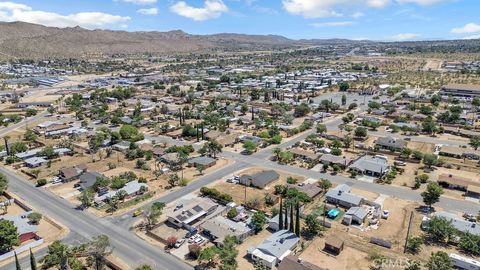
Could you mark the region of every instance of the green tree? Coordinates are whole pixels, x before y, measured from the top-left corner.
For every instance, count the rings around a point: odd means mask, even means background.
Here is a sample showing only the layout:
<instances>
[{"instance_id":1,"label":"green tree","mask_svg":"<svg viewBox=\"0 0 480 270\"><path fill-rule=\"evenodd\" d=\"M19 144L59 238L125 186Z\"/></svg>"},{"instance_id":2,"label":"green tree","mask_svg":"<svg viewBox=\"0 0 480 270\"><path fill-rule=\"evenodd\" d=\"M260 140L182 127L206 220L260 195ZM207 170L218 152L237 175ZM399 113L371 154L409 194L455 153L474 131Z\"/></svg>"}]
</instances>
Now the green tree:
<instances>
[{"instance_id":1,"label":"green tree","mask_svg":"<svg viewBox=\"0 0 480 270\"><path fill-rule=\"evenodd\" d=\"M31 212L33 213L28 214L27 219L28 217L29 222L33 224L38 224L42 218L42 214L35 212Z\"/></svg>"},{"instance_id":2,"label":"green tree","mask_svg":"<svg viewBox=\"0 0 480 270\"><path fill-rule=\"evenodd\" d=\"M170 187L174 187L179 183L180 179L178 175L178 174L174 173L176 174L171 174L169 177L168 182L170 186Z\"/></svg>"},{"instance_id":3,"label":"green tree","mask_svg":"<svg viewBox=\"0 0 480 270\"><path fill-rule=\"evenodd\" d=\"M463 234L462 233L458 247L465 253L474 256L480 256L480 236L468 232Z\"/></svg>"},{"instance_id":4,"label":"green tree","mask_svg":"<svg viewBox=\"0 0 480 270\"><path fill-rule=\"evenodd\" d=\"M437 251L439 252L432 253L426 265L424 266L426 266L428 270L450 270L454 269L453 264L447 253L442 251Z\"/></svg>"},{"instance_id":5,"label":"green tree","mask_svg":"<svg viewBox=\"0 0 480 270\"><path fill-rule=\"evenodd\" d=\"M327 128L326 125L322 124L317 124L316 128L316 132L319 134L323 134L327 132Z\"/></svg>"},{"instance_id":6,"label":"green tree","mask_svg":"<svg viewBox=\"0 0 480 270\"><path fill-rule=\"evenodd\" d=\"M238 251L236 248L236 246L238 242L235 236L229 236L226 236L223 242L223 247L220 249L219 254L220 259L221 257L221 262L220 269L223 270L233 270L237 269L238 265L238 261L237 263L236 258L238 255Z\"/></svg>"},{"instance_id":7,"label":"green tree","mask_svg":"<svg viewBox=\"0 0 480 270\"><path fill-rule=\"evenodd\" d=\"M447 243L451 239L452 239L456 231L455 227L452 225L451 221L447 220L446 218L433 216L426 225L426 236L433 241L439 243Z\"/></svg>"},{"instance_id":8,"label":"green tree","mask_svg":"<svg viewBox=\"0 0 480 270\"><path fill-rule=\"evenodd\" d=\"M154 269L150 266L145 264L140 266L136 268L134 269L136 270L152 270Z\"/></svg>"},{"instance_id":9,"label":"green tree","mask_svg":"<svg viewBox=\"0 0 480 270\"><path fill-rule=\"evenodd\" d=\"M64 244L57 240L48 246L48 250L47 255L40 259L40 261L42 264L42 268L47 269L55 267L60 268L60 266L64 260L72 257L73 253L74 252L70 249Z\"/></svg>"},{"instance_id":10,"label":"green tree","mask_svg":"<svg viewBox=\"0 0 480 270\"><path fill-rule=\"evenodd\" d=\"M343 94L341 98L341 102L342 106L345 106L347 102L347 98L345 94Z\"/></svg>"},{"instance_id":11,"label":"green tree","mask_svg":"<svg viewBox=\"0 0 480 270\"><path fill-rule=\"evenodd\" d=\"M297 202L296 205L295 227L295 233L299 238L300 236L301 229L300 226L300 209L299 202Z\"/></svg>"},{"instance_id":12,"label":"green tree","mask_svg":"<svg viewBox=\"0 0 480 270\"><path fill-rule=\"evenodd\" d=\"M6 176L2 173L0 173L0 195L3 195L6 190L7 190L8 186L8 180Z\"/></svg>"},{"instance_id":13,"label":"green tree","mask_svg":"<svg viewBox=\"0 0 480 270\"><path fill-rule=\"evenodd\" d=\"M21 266L17 256L17 254L18 253L14 252L15 262L16 266L16 270L21 270Z\"/></svg>"},{"instance_id":14,"label":"green tree","mask_svg":"<svg viewBox=\"0 0 480 270\"><path fill-rule=\"evenodd\" d=\"M251 224L253 229L255 233L256 234L262 230L267 221L266 217L264 212L260 211L257 211L252 217Z\"/></svg>"},{"instance_id":15,"label":"green tree","mask_svg":"<svg viewBox=\"0 0 480 270\"><path fill-rule=\"evenodd\" d=\"M208 247L201 250L197 260L205 267L202 269L209 268L214 268L215 266L215 262L216 258L219 253L219 251L217 247L213 246L212 247Z\"/></svg>"},{"instance_id":16,"label":"green tree","mask_svg":"<svg viewBox=\"0 0 480 270\"><path fill-rule=\"evenodd\" d=\"M81 206L87 208L93 205L94 195L93 191L91 189L87 188L88 189L83 190L79 197L80 203L81 201Z\"/></svg>"},{"instance_id":17,"label":"green tree","mask_svg":"<svg viewBox=\"0 0 480 270\"><path fill-rule=\"evenodd\" d=\"M100 235L95 237L89 242L87 246L88 246L87 250L88 256L87 260L94 266L94 269L99 270L104 269L106 261L106 257L112 253L112 249L110 247L110 242L108 236L104 235Z\"/></svg>"},{"instance_id":18,"label":"green tree","mask_svg":"<svg viewBox=\"0 0 480 270\"><path fill-rule=\"evenodd\" d=\"M470 146L472 146L476 151L480 146L480 136L474 136L470 138L470 143L469 141Z\"/></svg>"},{"instance_id":19,"label":"green tree","mask_svg":"<svg viewBox=\"0 0 480 270\"><path fill-rule=\"evenodd\" d=\"M134 138L138 135L138 129L133 126L129 125L123 125L120 129L119 133L120 133L122 139L126 140L130 140Z\"/></svg>"},{"instance_id":20,"label":"green tree","mask_svg":"<svg viewBox=\"0 0 480 270\"><path fill-rule=\"evenodd\" d=\"M243 145L243 147L248 154L250 154L256 151L257 147L256 144L249 140L246 140Z\"/></svg>"},{"instance_id":21,"label":"green tree","mask_svg":"<svg viewBox=\"0 0 480 270\"><path fill-rule=\"evenodd\" d=\"M427 186L427 189L423 192L421 194L424 203L430 207L434 204L439 201L440 197L444 192L443 189L438 183L434 182L430 182Z\"/></svg>"},{"instance_id":22,"label":"green tree","mask_svg":"<svg viewBox=\"0 0 480 270\"><path fill-rule=\"evenodd\" d=\"M423 159L423 163L426 165L430 168L438 164L438 157L434 154L424 154Z\"/></svg>"},{"instance_id":23,"label":"green tree","mask_svg":"<svg viewBox=\"0 0 480 270\"><path fill-rule=\"evenodd\" d=\"M27 141L32 142L36 140L37 138L37 134L32 130L31 129L27 129L27 130L24 135L24 140Z\"/></svg>"},{"instance_id":24,"label":"green tree","mask_svg":"<svg viewBox=\"0 0 480 270\"><path fill-rule=\"evenodd\" d=\"M236 208L232 208L228 211L227 216L228 218L232 219L236 217L237 215L238 217L238 212Z\"/></svg>"},{"instance_id":25,"label":"green tree","mask_svg":"<svg viewBox=\"0 0 480 270\"><path fill-rule=\"evenodd\" d=\"M318 187L320 187L323 191L324 192L328 191L332 186L332 183L327 179L321 179L318 183Z\"/></svg>"},{"instance_id":26,"label":"green tree","mask_svg":"<svg viewBox=\"0 0 480 270\"><path fill-rule=\"evenodd\" d=\"M165 203L161 202L156 202L152 204L150 208L145 214L145 218L146 228L149 229L153 227L154 225L158 223L158 219L161 215L165 206Z\"/></svg>"},{"instance_id":27,"label":"green tree","mask_svg":"<svg viewBox=\"0 0 480 270\"><path fill-rule=\"evenodd\" d=\"M10 251L13 246L18 244L18 239L19 235L13 221L3 219L1 220L0 221L0 253L4 253Z\"/></svg>"},{"instance_id":28,"label":"green tree","mask_svg":"<svg viewBox=\"0 0 480 270\"><path fill-rule=\"evenodd\" d=\"M33 253L32 252L31 247L30 249L30 262L31 270L37 270L37 263Z\"/></svg>"},{"instance_id":29,"label":"green tree","mask_svg":"<svg viewBox=\"0 0 480 270\"><path fill-rule=\"evenodd\" d=\"M216 155L222 152L223 146L222 144L215 140L212 140L203 145L201 149L200 148L199 153L204 154L206 154L211 156L216 159Z\"/></svg>"},{"instance_id":30,"label":"green tree","mask_svg":"<svg viewBox=\"0 0 480 270\"><path fill-rule=\"evenodd\" d=\"M296 117L302 117L306 115L310 112L310 110L309 106L305 103L301 103L301 104L295 107L294 113Z\"/></svg>"},{"instance_id":31,"label":"green tree","mask_svg":"<svg viewBox=\"0 0 480 270\"><path fill-rule=\"evenodd\" d=\"M413 254L417 254L421 249L421 245L423 244L423 239L420 237L409 237L407 241L407 250Z\"/></svg>"},{"instance_id":32,"label":"green tree","mask_svg":"<svg viewBox=\"0 0 480 270\"><path fill-rule=\"evenodd\" d=\"M363 138L367 137L367 129L363 127L357 127L354 132L354 134L356 137L360 137Z\"/></svg>"},{"instance_id":33,"label":"green tree","mask_svg":"<svg viewBox=\"0 0 480 270\"><path fill-rule=\"evenodd\" d=\"M305 232L315 236L316 235L320 232L321 228L321 226L319 222L318 221L316 216L312 214L310 214L305 217Z\"/></svg>"}]
</instances>

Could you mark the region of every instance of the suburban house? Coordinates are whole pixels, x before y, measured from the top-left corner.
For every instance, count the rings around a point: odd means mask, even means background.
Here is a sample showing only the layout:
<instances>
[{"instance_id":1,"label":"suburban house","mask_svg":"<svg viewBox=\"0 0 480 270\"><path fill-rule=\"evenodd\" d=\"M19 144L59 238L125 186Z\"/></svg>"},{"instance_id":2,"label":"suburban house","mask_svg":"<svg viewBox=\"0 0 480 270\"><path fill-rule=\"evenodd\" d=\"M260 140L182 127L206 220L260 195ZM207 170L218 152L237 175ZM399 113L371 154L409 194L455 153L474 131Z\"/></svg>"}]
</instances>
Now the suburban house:
<instances>
[{"instance_id":1,"label":"suburban house","mask_svg":"<svg viewBox=\"0 0 480 270\"><path fill-rule=\"evenodd\" d=\"M24 162L25 166L26 166L30 168L36 168L48 163L48 160L44 157L30 157L32 158L25 159Z\"/></svg>"},{"instance_id":2,"label":"suburban house","mask_svg":"<svg viewBox=\"0 0 480 270\"><path fill-rule=\"evenodd\" d=\"M450 97L448 96L459 97L465 97L470 98L479 97L480 95L480 85L457 84L455 84L443 85L439 93L441 95L444 97Z\"/></svg>"},{"instance_id":3,"label":"suburban house","mask_svg":"<svg viewBox=\"0 0 480 270\"><path fill-rule=\"evenodd\" d=\"M270 219L269 218L268 228L272 230L273 231L278 231L280 229L279 222L279 216L278 214ZM290 222L290 218L288 214L286 217L284 215L284 219L286 218L289 224Z\"/></svg>"},{"instance_id":4,"label":"suburban house","mask_svg":"<svg viewBox=\"0 0 480 270\"><path fill-rule=\"evenodd\" d=\"M243 143L247 141L250 141L254 143L255 145L260 146L264 143L264 140L262 138L255 136L246 135L242 135L238 137L238 140Z\"/></svg>"},{"instance_id":5,"label":"suburban house","mask_svg":"<svg viewBox=\"0 0 480 270\"><path fill-rule=\"evenodd\" d=\"M213 166L216 164L217 160L213 158L206 156L201 156L192 158L188 161L188 165L191 166L195 167L199 166L203 166L206 168L208 168Z\"/></svg>"},{"instance_id":6,"label":"suburban house","mask_svg":"<svg viewBox=\"0 0 480 270\"><path fill-rule=\"evenodd\" d=\"M19 159L24 160L31 158L32 158L38 155L42 150L41 148L37 148L35 149L30 150L23 152L22 152L15 154L15 157Z\"/></svg>"},{"instance_id":7,"label":"suburban house","mask_svg":"<svg viewBox=\"0 0 480 270\"><path fill-rule=\"evenodd\" d=\"M367 176L370 176L380 178L384 175L389 171L390 167L385 159L375 157L367 156L362 156L353 162L349 167L350 169Z\"/></svg>"},{"instance_id":8,"label":"suburban house","mask_svg":"<svg viewBox=\"0 0 480 270\"><path fill-rule=\"evenodd\" d=\"M299 158L307 162L316 161L320 156L320 154L313 153L300 149L295 148L290 150L289 151L295 156L293 157Z\"/></svg>"},{"instance_id":9,"label":"suburban house","mask_svg":"<svg viewBox=\"0 0 480 270\"><path fill-rule=\"evenodd\" d=\"M322 192L322 189L315 184L311 183L301 183L299 184L288 184L286 185L290 188L293 188L303 193L304 193L312 199L318 195Z\"/></svg>"},{"instance_id":10,"label":"suburban house","mask_svg":"<svg viewBox=\"0 0 480 270\"><path fill-rule=\"evenodd\" d=\"M206 220L208 216L212 217L221 214L225 209L211 200L207 198L195 198L184 203L180 203L171 211L167 212L168 222L180 228L184 228L190 230L198 226L202 220Z\"/></svg>"},{"instance_id":11,"label":"suburban house","mask_svg":"<svg viewBox=\"0 0 480 270\"><path fill-rule=\"evenodd\" d=\"M448 188L461 190L464 191L471 193L475 193L480 196L480 181L468 178L457 176L455 176L451 174L440 174L438 177L437 182L441 185ZM476 194L471 194L474 195Z\"/></svg>"},{"instance_id":12,"label":"suburban house","mask_svg":"<svg viewBox=\"0 0 480 270\"><path fill-rule=\"evenodd\" d=\"M362 207L351 207L345 214L343 218L342 223L346 225L349 225L353 223L360 225L362 225L367 217L368 215L368 210Z\"/></svg>"},{"instance_id":13,"label":"suburban house","mask_svg":"<svg viewBox=\"0 0 480 270\"><path fill-rule=\"evenodd\" d=\"M319 158L319 162L327 165L336 164L344 168L350 165L351 161L350 159L345 157L337 156L330 154L324 154Z\"/></svg>"},{"instance_id":14,"label":"suburban house","mask_svg":"<svg viewBox=\"0 0 480 270\"><path fill-rule=\"evenodd\" d=\"M66 167L59 170L59 178L64 182L68 182L79 178L83 173L87 171L87 169L86 165L82 164L79 165L71 167Z\"/></svg>"},{"instance_id":15,"label":"suburban house","mask_svg":"<svg viewBox=\"0 0 480 270\"><path fill-rule=\"evenodd\" d=\"M249 248L247 251L253 261L260 261L266 266L272 269L286 257L290 254L292 250L296 248L296 247L299 242L300 238L293 233L287 230L281 230L276 232L271 235L255 248Z\"/></svg>"},{"instance_id":16,"label":"suburban house","mask_svg":"<svg viewBox=\"0 0 480 270\"><path fill-rule=\"evenodd\" d=\"M468 221L460 218L456 215L451 213L440 211L441 212L437 212L433 213L433 216L444 218L449 221L451 221L451 224L459 231L465 233L469 232L470 234L479 235L480 237L480 227L477 223ZM428 224L428 220L423 221Z\"/></svg>"},{"instance_id":17,"label":"suburban house","mask_svg":"<svg viewBox=\"0 0 480 270\"><path fill-rule=\"evenodd\" d=\"M251 228L247 226L247 224L243 222L236 222L222 216L217 216L209 220L208 220L200 225L200 228L205 235L211 238L213 242L217 245L221 245L227 235L234 236L240 241L244 240L253 233Z\"/></svg>"},{"instance_id":18,"label":"suburban house","mask_svg":"<svg viewBox=\"0 0 480 270\"><path fill-rule=\"evenodd\" d=\"M97 172L93 171L94 172L89 172L87 171L79 176L79 180L80 180L77 186L79 186L81 190L85 190L93 186L97 179L97 178L101 178L104 177L103 175Z\"/></svg>"},{"instance_id":19,"label":"suburban house","mask_svg":"<svg viewBox=\"0 0 480 270\"><path fill-rule=\"evenodd\" d=\"M467 158L465 159L479 160L480 158L480 151L468 148L449 146L446 145L441 147L439 151L439 155L456 158L460 159Z\"/></svg>"},{"instance_id":20,"label":"suburban house","mask_svg":"<svg viewBox=\"0 0 480 270\"><path fill-rule=\"evenodd\" d=\"M325 194L327 202L335 205L339 205L344 207L347 208L359 206L363 203L364 199L363 197L353 194L350 192L351 188L347 185L346 184L342 184L330 190Z\"/></svg>"},{"instance_id":21,"label":"suburban house","mask_svg":"<svg viewBox=\"0 0 480 270\"><path fill-rule=\"evenodd\" d=\"M244 175L240 176L239 183L248 186L252 186L263 189L264 188L269 184L273 182L278 180L280 176L276 171L272 170L267 170L269 171L264 171L251 175Z\"/></svg>"},{"instance_id":22,"label":"suburban house","mask_svg":"<svg viewBox=\"0 0 480 270\"><path fill-rule=\"evenodd\" d=\"M125 191L127 195L127 198L131 198L137 195L141 194L145 191L148 190L148 185L143 183L139 183L136 179L135 181L128 182L125 186L118 190L114 190L106 193L95 198L95 203L100 204L112 198L121 190Z\"/></svg>"},{"instance_id":23,"label":"suburban house","mask_svg":"<svg viewBox=\"0 0 480 270\"><path fill-rule=\"evenodd\" d=\"M117 151L124 153L128 150L129 150L130 146L130 142L126 141L122 141L115 144L112 147L112 148Z\"/></svg>"},{"instance_id":24,"label":"suburban house","mask_svg":"<svg viewBox=\"0 0 480 270\"><path fill-rule=\"evenodd\" d=\"M376 145L383 149L394 151L400 151L407 146L407 142L406 141L402 139L398 139L394 137L389 136L387 137L382 137L378 138L375 144Z\"/></svg>"},{"instance_id":25,"label":"suburban house","mask_svg":"<svg viewBox=\"0 0 480 270\"><path fill-rule=\"evenodd\" d=\"M1 219L12 221L17 229L17 230L19 237L19 243L23 243L32 239L34 239L38 238L37 234L38 230L38 226L36 225L31 224L26 216L31 212L27 212L20 215L14 216L10 216L2 217Z\"/></svg>"},{"instance_id":26,"label":"suburban house","mask_svg":"<svg viewBox=\"0 0 480 270\"><path fill-rule=\"evenodd\" d=\"M301 258L293 256L294 255L287 255L281 262L277 267L278 270L325 270L325 269L308 262L301 259Z\"/></svg>"}]
</instances>

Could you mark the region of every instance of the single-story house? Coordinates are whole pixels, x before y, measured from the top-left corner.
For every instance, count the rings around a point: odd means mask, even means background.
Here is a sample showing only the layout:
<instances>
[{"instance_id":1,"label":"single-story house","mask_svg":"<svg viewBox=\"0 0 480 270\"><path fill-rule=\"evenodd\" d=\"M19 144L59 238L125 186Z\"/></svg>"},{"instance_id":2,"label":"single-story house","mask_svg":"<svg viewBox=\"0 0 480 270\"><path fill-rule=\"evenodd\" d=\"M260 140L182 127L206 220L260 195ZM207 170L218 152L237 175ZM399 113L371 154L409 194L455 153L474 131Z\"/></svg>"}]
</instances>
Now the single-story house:
<instances>
[{"instance_id":1,"label":"single-story house","mask_svg":"<svg viewBox=\"0 0 480 270\"><path fill-rule=\"evenodd\" d=\"M382 149L385 149L395 151L400 151L407 146L407 142L405 140L396 138L390 136L386 137L381 137L374 143Z\"/></svg>"},{"instance_id":2,"label":"single-story house","mask_svg":"<svg viewBox=\"0 0 480 270\"><path fill-rule=\"evenodd\" d=\"M441 147L439 151L439 155L451 157L460 159L467 158L465 159L479 160L480 158L480 151L468 148L457 147L453 146L448 146L446 145Z\"/></svg>"},{"instance_id":3,"label":"single-story house","mask_svg":"<svg viewBox=\"0 0 480 270\"><path fill-rule=\"evenodd\" d=\"M38 237L36 234L38 231L38 226L30 223L28 217L27 219L27 215L32 212L27 212L17 216L7 216L0 218L5 220L12 221L17 229L17 233L19 234L19 243L23 243L29 240L34 239Z\"/></svg>"},{"instance_id":4,"label":"single-story house","mask_svg":"<svg viewBox=\"0 0 480 270\"><path fill-rule=\"evenodd\" d=\"M352 170L354 170L364 175L380 178L384 175L390 170L390 166L389 166L387 161L383 159L369 156L362 156L353 162L349 167Z\"/></svg>"},{"instance_id":5,"label":"single-story house","mask_svg":"<svg viewBox=\"0 0 480 270\"><path fill-rule=\"evenodd\" d=\"M344 184L341 184L332 189L329 190L326 194L326 198L327 202L332 204L339 205L346 208L354 207L359 206L363 203L364 199L363 197L350 193L351 189L348 185Z\"/></svg>"},{"instance_id":6,"label":"single-story house","mask_svg":"<svg viewBox=\"0 0 480 270\"><path fill-rule=\"evenodd\" d=\"M277 267L278 270L327 270L324 268L322 268L314 264L308 262L298 257L296 257L292 255L287 255L281 262Z\"/></svg>"},{"instance_id":7,"label":"single-story house","mask_svg":"<svg viewBox=\"0 0 480 270\"><path fill-rule=\"evenodd\" d=\"M192 158L188 161L188 165L193 167L202 166L206 167L206 168L214 166L216 164L217 160L213 158L206 156L201 156Z\"/></svg>"},{"instance_id":8,"label":"single-story house","mask_svg":"<svg viewBox=\"0 0 480 270\"><path fill-rule=\"evenodd\" d=\"M240 176L239 183L240 183L247 186L252 186L263 189L264 188L269 184L273 182L278 180L280 176L276 171L272 170L266 170L268 171L263 171L252 175L248 175L244 174L245 175Z\"/></svg>"},{"instance_id":9,"label":"single-story house","mask_svg":"<svg viewBox=\"0 0 480 270\"><path fill-rule=\"evenodd\" d=\"M313 161L318 160L318 159L320 156L320 154L313 153L311 152L296 148L289 150L296 158L300 158L306 161Z\"/></svg>"},{"instance_id":10,"label":"single-story house","mask_svg":"<svg viewBox=\"0 0 480 270\"><path fill-rule=\"evenodd\" d=\"M196 223L202 220L207 216L217 211L220 207L218 204L209 199L205 198L199 198L189 202L185 207L183 203L178 204L176 208L172 211L167 213L168 221L172 224L180 228L184 228L189 229L196 226Z\"/></svg>"},{"instance_id":11,"label":"single-story house","mask_svg":"<svg viewBox=\"0 0 480 270\"><path fill-rule=\"evenodd\" d=\"M351 161L351 159L345 157L337 156L330 154L324 154L319 158L319 162L326 165L335 164L339 165L345 168L346 167L350 165Z\"/></svg>"},{"instance_id":12,"label":"single-story house","mask_svg":"<svg viewBox=\"0 0 480 270\"><path fill-rule=\"evenodd\" d=\"M342 223L349 225L352 223L355 223L360 225L363 224L368 214L368 212L365 208L361 207L351 207L344 215Z\"/></svg>"},{"instance_id":13,"label":"single-story house","mask_svg":"<svg viewBox=\"0 0 480 270\"><path fill-rule=\"evenodd\" d=\"M25 160L24 161L25 166L29 167L30 168L34 168L39 167L43 165L48 163L48 160L44 157L33 157Z\"/></svg>"},{"instance_id":14,"label":"single-story house","mask_svg":"<svg viewBox=\"0 0 480 270\"><path fill-rule=\"evenodd\" d=\"M100 204L105 201L113 197L121 190L125 191L127 195L127 198L130 198L134 196L138 195L142 193L142 189L147 190L148 190L148 185L143 183L139 183L138 180L136 180L129 182L123 187L121 189L108 192L95 198L95 203Z\"/></svg>"},{"instance_id":15,"label":"single-story house","mask_svg":"<svg viewBox=\"0 0 480 270\"><path fill-rule=\"evenodd\" d=\"M79 180L78 186L80 186L80 189L83 190L87 189L93 186L97 179L97 178L101 178L105 177L101 174L97 172L93 171L94 172L89 172L87 171L79 176Z\"/></svg>"},{"instance_id":16,"label":"single-story house","mask_svg":"<svg viewBox=\"0 0 480 270\"><path fill-rule=\"evenodd\" d=\"M468 233L472 234L480 236L480 227L477 223L468 221L461 218L457 217L457 215L451 213L440 211L441 212L437 212L433 213L433 216L444 218L451 222L452 225L459 231L465 233L470 232Z\"/></svg>"},{"instance_id":17,"label":"single-story house","mask_svg":"<svg viewBox=\"0 0 480 270\"><path fill-rule=\"evenodd\" d=\"M87 167L83 164L79 165L70 167L66 167L59 170L59 178L62 179L63 182L68 182L79 178L83 173L87 171Z\"/></svg>"},{"instance_id":18,"label":"single-story house","mask_svg":"<svg viewBox=\"0 0 480 270\"><path fill-rule=\"evenodd\" d=\"M300 238L293 233L287 230L281 230L276 232L271 235L260 244L256 247L249 248L247 251L253 261L259 261L271 269L272 269L279 263L295 249L299 242Z\"/></svg>"},{"instance_id":19,"label":"single-story house","mask_svg":"<svg viewBox=\"0 0 480 270\"><path fill-rule=\"evenodd\" d=\"M23 152L21 152L14 155L19 159L24 160L37 156L42 150L42 148L37 148L35 149L30 150Z\"/></svg>"},{"instance_id":20,"label":"single-story house","mask_svg":"<svg viewBox=\"0 0 480 270\"><path fill-rule=\"evenodd\" d=\"M246 223L242 222L236 222L222 216L217 216L209 220L208 220L200 225L200 229L202 230L203 234L211 238L213 242L217 245L221 245L226 236L235 236L240 241L244 240L253 233L252 228L248 227Z\"/></svg>"},{"instance_id":21,"label":"single-story house","mask_svg":"<svg viewBox=\"0 0 480 270\"><path fill-rule=\"evenodd\" d=\"M278 231L280 229L279 222L279 216L278 214L270 219L269 218L269 223L268 228L272 230L273 231ZM288 222L289 223L290 223L290 219L289 215L284 215L284 219L286 218Z\"/></svg>"},{"instance_id":22,"label":"single-story house","mask_svg":"<svg viewBox=\"0 0 480 270\"><path fill-rule=\"evenodd\" d=\"M473 187L475 186L479 188L480 188L480 181L458 176L455 176L451 174L440 174L438 177L437 182L443 186L449 188L453 189L457 189L465 191L467 191L469 186Z\"/></svg>"},{"instance_id":23,"label":"single-story house","mask_svg":"<svg viewBox=\"0 0 480 270\"><path fill-rule=\"evenodd\" d=\"M117 151L124 153L128 150L129 150L130 146L130 142L126 141L122 141L115 144L112 147L112 148Z\"/></svg>"},{"instance_id":24,"label":"single-story house","mask_svg":"<svg viewBox=\"0 0 480 270\"><path fill-rule=\"evenodd\" d=\"M302 183L300 184L288 184L286 185L290 188L298 189L297 190L306 194L312 199L318 195L322 192L322 189L315 184L309 183Z\"/></svg>"}]
</instances>

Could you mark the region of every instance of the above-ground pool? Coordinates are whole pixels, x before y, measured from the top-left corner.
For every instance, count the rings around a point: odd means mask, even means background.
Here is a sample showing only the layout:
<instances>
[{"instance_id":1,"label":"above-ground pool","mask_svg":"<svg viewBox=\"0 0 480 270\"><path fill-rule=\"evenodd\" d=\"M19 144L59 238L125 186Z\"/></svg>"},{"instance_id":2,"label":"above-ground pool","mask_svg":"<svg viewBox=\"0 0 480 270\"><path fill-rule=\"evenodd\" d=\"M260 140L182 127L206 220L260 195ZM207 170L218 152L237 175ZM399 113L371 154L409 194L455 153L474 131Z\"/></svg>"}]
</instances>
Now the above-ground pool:
<instances>
[{"instance_id":1,"label":"above-ground pool","mask_svg":"<svg viewBox=\"0 0 480 270\"><path fill-rule=\"evenodd\" d=\"M332 209L328 211L327 215L328 217L333 219L337 217L339 215L340 211L337 209Z\"/></svg>"}]
</instances>

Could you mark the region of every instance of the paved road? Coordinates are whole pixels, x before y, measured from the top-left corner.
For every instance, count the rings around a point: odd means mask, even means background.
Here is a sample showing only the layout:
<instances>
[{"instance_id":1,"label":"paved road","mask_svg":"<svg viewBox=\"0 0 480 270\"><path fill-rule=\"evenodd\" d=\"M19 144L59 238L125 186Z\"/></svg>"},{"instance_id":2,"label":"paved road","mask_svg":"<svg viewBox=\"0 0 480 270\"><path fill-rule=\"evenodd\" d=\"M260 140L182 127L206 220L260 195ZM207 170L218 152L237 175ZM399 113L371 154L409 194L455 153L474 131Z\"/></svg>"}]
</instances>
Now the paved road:
<instances>
[{"instance_id":1,"label":"paved road","mask_svg":"<svg viewBox=\"0 0 480 270\"><path fill-rule=\"evenodd\" d=\"M318 179L322 178L327 179L336 184L347 184L352 187L381 194L422 203L422 199L419 192L406 188L390 185L382 185L356 180L348 177L337 175L328 174L287 165L281 165L275 162L255 157L256 156L246 156L239 154L228 152L223 152L221 155L222 157L250 164L252 166L262 166L270 169L281 170L293 174L304 176L304 177ZM451 199L452 198L441 197L441 200L436 205L447 210L452 211L477 213L479 208L479 204L470 201Z\"/></svg>"},{"instance_id":2,"label":"paved road","mask_svg":"<svg viewBox=\"0 0 480 270\"><path fill-rule=\"evenodd\" d=\"M4 173L10 181L9 190L19 196L33 206L38 211L58 221L70 229L74 233L66 237L70 242L83 239L90 239L94 236L103 234L108 236L114 249L113 253L130 265L134 267L144 263L152 265L155 269L164 270L169 270L176 269L180 270L193 269L180 260L163 252L160 248L151 245L139 238L129 230L113 224L108 219L101 219L87 212L82 212L74 209L71 204L64 200L43 189L36 188L33 184L4 168L0 168L0 172ZM171 194L172 198L176 195Z\"/></svg>"},{"instance_id":3,"label":"paved road","mask_svg":"<svg viewBox=\"0 0 480 270\"><path fill-rule=\"evenodd\" d=\"M40 112L36 115L23 120L22 121L15 124L10 125L4 128L0 129L0 137L2 137L13 131L17 129L25 126L29 123L33 122L43 117L49 113L46 111L42 111L44 112Z\"/></svg>"}]
</instances>

